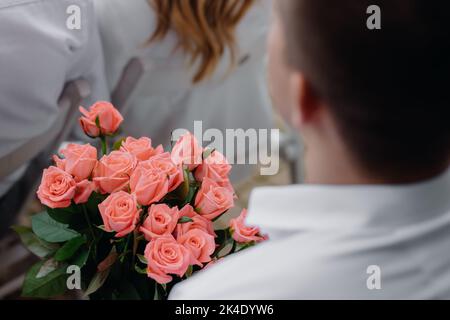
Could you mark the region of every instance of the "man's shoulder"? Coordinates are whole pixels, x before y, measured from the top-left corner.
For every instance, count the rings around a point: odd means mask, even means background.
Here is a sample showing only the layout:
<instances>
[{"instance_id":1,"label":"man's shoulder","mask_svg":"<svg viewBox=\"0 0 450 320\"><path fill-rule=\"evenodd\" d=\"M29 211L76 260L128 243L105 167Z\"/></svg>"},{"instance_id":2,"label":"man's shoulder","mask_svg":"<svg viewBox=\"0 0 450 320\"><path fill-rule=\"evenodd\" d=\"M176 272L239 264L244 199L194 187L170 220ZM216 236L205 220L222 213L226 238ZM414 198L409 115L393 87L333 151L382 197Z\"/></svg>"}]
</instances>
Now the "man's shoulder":
<instances>
[{"instance_id":1,"label":"man's shoulder","mask_svg":"<svg viewBox=\"0 0 450 320\"><path fill-rule=\"evenodd\" d=\"M364 260L358 261L352 258L340 259L341 255L344 251L338 243L333 243L332 237L311 235L296 235L283 240L271 241L226 258L209 269L200 272L191 279L177 286L171 295L171 299L287 299L291 298L306 299L322 296L324 292L329 294L330 298L339 296L339 287L344 294L347 287L352 287L354 293L366 290L366 279L367 275Z\"/></svg>"},{"instance_id":2,"label":"man's shoulder","mask_svg":"<svg viewBox=\"0 0 450 320\"><path fill-rule=\"evenodd\" d=\"M170 297L172 299L192 299L196 300L209 299L240 299L235 295L245 295L244 291L247 283L261 283L263 276L260 272L263 268L266 273L272 273L270 259L270 255L277 251L273 251L274 243L267 242L233 255L225 257L212 266L195 274L192 278L177 285L173 290ZM284 268L286 265L281 262L280 267Z\"/></svg>"}]
</instances>

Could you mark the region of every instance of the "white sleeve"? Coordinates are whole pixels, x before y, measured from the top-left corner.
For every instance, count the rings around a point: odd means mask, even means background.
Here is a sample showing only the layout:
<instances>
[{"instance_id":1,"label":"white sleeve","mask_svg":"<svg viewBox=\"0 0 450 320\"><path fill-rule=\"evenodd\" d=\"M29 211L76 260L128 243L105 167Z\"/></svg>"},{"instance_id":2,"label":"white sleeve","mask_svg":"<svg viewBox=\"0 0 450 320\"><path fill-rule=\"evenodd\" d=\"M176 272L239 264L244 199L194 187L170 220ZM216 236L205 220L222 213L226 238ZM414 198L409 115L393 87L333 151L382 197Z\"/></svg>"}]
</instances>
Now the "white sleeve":
<instances>
[{"instance_id":1,"label":"white sleeve","mask_svg":"<svg viewBox=\"0 0 450 320\"><path fill-rule=\"evenodd\" d=\"M131 59L139 56L150 47L146 45L154 29L155 19L154 13L148 1L144 0L95 0L94 4L104 51L106 80L110 91L114 90L117 85L125 67Z\"/></svg>"},{"instance_id":2,"label":"white sleeve","mask_svg":"<svg viewBox=\"0 0 450 320\"><path fill-rule=\"evenodd\" d=\"M110 99L110 93L107 87L105 71L104 53L100 36L98 23L93 2L89 0L85 9L81 14L86 16L82 18L83 23L81 27L87 30L80 30L86 35L85 42L78 53L79 60L72 66L73 73L68 76L71 78L81 78L86 80L89 82L91 89L91 95L84 103L87 107L97 101Z\"/></svg>"},{"instance_id":3,"label":"white sleeve","mask_svg":"<svg viewBox=\"0 0 450 320\"><path fill-rule=\"evenodd\" d=\"M92 87L91 101L99 99L108 99L103 70L103 57L94 14L92 0L27 0L12 0L0 4L0 73L0 157L13 151L31 139L43 133L51 127L59 114L58 101L65 84L70 81L83 78L89 81ZM78 5L81 9L81 30L70 30L66 23L68 18L67 9L68 5Z\"/></svg>"},{"instance_id":4,"label":"white sleeve","mask_svg":"<svg viewBox=\"0 0 450 320\"><path fill-rule=\"evenodd\" d=\"M82 20L83 22L81 32L86 35L84 44L78 53L78 60L72 67L72 71L70 75L71 80L84 79L89 83L91 92L90 96L81 103L86 108L98 101L110 101L111 96L111 92L108 87L106 79L105 68L105 63L104 52L102 42L100 37L98 20L95 11L94 3L90 0L82 14ZM75 126L72 135L71 140L89 140L79 126Z\"/></svg>"}]
</instances>

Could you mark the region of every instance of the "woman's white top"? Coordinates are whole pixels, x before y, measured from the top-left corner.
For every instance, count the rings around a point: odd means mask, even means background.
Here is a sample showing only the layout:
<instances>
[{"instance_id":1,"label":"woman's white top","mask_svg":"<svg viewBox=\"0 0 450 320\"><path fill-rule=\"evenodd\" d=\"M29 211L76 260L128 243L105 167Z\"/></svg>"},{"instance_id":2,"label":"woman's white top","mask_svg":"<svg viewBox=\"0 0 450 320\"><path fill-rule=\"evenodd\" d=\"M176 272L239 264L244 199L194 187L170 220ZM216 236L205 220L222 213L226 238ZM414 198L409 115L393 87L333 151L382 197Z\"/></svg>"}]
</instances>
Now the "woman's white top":
<instances>
[{"instance_id":1,"label":"woman's white top","mask_svg":"<svg viewBox=\"0 0 450 320\"><path fill-rule=\"evenodd\" d=\"M66 83L78 79L85 79L90 83L92 95L87 103L101 99L108 99L108 94L104 77L102 48L95 18L92 0L0 0L0 158L9 155L34 138L43 134L53 126L59 114L58 100ZM0 181L0 196L4 194L19 177L23 169L19 172L15 172ZM71 5L80 9L80 29L72 29L67 26L72 11L68 10Z\"/></svg>"},{"instance_id":2,"label":"woman's white top","mask_svg":"<svg viewBox=\"0 0 450 320\"><path fill-rule=\"evenodd\" d=\"M191 300L242 299L251 300L282 299L420 299L450 299L450 169L445 174L425 182L408 185L340 185L301 185L261 188L254 191L250 200L247 224L259 226L270 237L267 242L228 257L207 269L194 274L191 278L175 286L170 295L170 299Z\"/></svg>"},{"instance_id":3,"label":"woman's white top","mask_svg":"<svg viewBox=\"0 0 450 320\"><path fill-rule=\"evenodd\" d=\"M237 29L238 59L245 62L227 74L230 65L229 52L225 54L214 76L196 85L192 84L192 78L197 69L188 65L186 56L182 51L173 52L178 40L176 34L171 33L162 41L148 45L148 41L156 26L156 18L155 13L146 0L96 0L95 2L104 49L107 78L110 90L114 89L118 82L124 68L131 58L139 56L145 65L145 73L132 96L124 127L126 133L135 137L148 136L156 143L161 143L166 146L170 143L171 131L181 128L193 131L195 120L202 120L203 130L214 128L221 130L225 136L225 129L272 128L272 112L271 103L267 88L265 67L266 61L266 38L269 26L271 4L269 0L259 0L243 19ZM248 167L242 169L235 165L234 173L242 178L250 171Z\"/></svg>"}]
</instances>

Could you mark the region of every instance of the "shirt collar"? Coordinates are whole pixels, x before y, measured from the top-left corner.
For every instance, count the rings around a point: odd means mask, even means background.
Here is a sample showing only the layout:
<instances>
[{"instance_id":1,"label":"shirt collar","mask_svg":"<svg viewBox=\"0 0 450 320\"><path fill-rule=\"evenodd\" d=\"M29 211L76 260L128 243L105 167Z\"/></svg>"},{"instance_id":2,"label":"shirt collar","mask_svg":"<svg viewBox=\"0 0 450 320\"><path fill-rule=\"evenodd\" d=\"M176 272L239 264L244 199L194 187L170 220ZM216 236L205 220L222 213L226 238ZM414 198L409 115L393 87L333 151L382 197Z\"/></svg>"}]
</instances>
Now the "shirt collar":
<instances>
[{"instance_id":1,"label":"shirt collar","mask_svg":"<svg viewBox=\"0 0 450 320\"><path fill-rule=\"evenodd\" d=\"M247 224L260 226L263 232L287 230L310 230L368 228L393 228L427 221L445 214L450 214L450 169L442 175L423 183L396 186L392 185L351 186L301 185L278 187L266 187L255 189L251 196Z\"/></svg>"}]
</instances>

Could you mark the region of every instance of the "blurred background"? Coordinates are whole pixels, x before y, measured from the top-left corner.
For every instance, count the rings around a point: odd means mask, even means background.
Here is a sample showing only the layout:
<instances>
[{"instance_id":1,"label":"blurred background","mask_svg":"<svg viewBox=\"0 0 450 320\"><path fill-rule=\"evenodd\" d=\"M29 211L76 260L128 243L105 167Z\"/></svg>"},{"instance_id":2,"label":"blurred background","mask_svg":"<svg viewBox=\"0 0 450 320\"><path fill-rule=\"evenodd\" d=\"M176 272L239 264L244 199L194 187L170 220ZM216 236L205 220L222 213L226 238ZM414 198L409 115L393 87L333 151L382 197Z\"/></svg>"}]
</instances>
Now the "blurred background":
<instances>
[{"instance_id":1,"label":"blurred background","mask_svg":"<svg viewBox=\"0 0 450 320\"><path fill-rule=\"evenodd\" d=\"M214 128L223 131L227 129L281 129L281 141L270 141L280 148L280 170L275 176L261 176L259 165L234 165L232 179L238 198L235 209L226 219L237 215L247 204L252 189L259 186L298 183L302 182L301 147L300 138L282 122L273 108L267 86L266 65L267 61L266 42L270 25L272 4L270 0L199 0L196 5L180 5L180 0L14 0L5 2L0 1L0 98L0 299L18 299L25 272L37 259L22 246L18 237L9 227L14 224L30 225L30 216L43 210L35 195L42 171L51 164L52 154L57 153L62 145L70 141L83 141L77 123L79 105L88 106L97 100L110 100L126 118L121 135L138 137L145 136L152 138L154 144L168 146L171 132L179 128L193 130L194 121L202 120L203 130ZM247 157L258 149L248 147L245 151ZM76 293L60 299L79 298ZM227 222L218 220L219 226Z\"/></svg>"}]
</instances>

